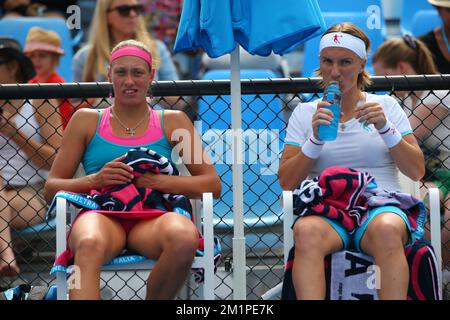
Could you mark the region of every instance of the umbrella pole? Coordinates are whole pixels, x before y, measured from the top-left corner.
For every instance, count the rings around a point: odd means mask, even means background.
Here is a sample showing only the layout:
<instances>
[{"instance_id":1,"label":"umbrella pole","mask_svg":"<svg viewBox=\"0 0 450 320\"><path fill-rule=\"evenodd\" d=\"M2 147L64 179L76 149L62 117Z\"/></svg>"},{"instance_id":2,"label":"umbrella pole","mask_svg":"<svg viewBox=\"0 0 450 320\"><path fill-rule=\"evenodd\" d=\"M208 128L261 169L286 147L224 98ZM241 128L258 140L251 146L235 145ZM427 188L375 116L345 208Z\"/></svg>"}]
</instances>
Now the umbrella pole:
<instances>
[{"instance_id":1,"label":"umbrella pole","mask_svg":"<svg viewBox=\"0 0 450 320\"><path fill-rule=\"evenodd\" d=\"M244 151L242 145L241 93L240 68L239 45L236 45L235 49L231 54L231 79L230 83L232 120L233 143L232 145L233 161L232 165L233 197L233 212L234 226L233 249L233 298L236 300L242 300L246 299L246 254L243 215L243 155Z\"/></svg>"}]
</instances>

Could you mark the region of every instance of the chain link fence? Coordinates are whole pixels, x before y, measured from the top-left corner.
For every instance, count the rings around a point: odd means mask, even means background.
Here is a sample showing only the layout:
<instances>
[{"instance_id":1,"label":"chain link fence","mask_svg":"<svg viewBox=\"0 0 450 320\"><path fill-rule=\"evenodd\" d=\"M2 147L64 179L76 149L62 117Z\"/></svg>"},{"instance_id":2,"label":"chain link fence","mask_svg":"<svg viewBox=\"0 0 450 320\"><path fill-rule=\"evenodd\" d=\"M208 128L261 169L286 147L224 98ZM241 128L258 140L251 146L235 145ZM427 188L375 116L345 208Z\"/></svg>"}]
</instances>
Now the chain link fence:
<instances>
[{"instance_id":1,"label":"chain link fence","mask_svg":"<svg viewBox=\"0 0 450 320\"><path fill-rule=\"evenodd\" d=\"M38 139L62 134L61 128L46 129L43 133L42 128L50 114L40 115L41 106L51 106L57 115L59 105L66 100L74 110L84 107L103 108L113 103L110 95L112 88L109 83L73 83L69 84L15 85L0 85L0 102L4 116L27 108L35 113L19 112L15 118L16 128L6 135L4 130L1 136L0 162L3 182L0 194L0 265L2 269L20 268L20 274L8 277L0 277L0 290L25 282L34 285L50 285L54 280L49 274L55 253L55 238L54 225L41 219L46 210L42 200L42 187L52 158L38 159L36 148L45 148L47 141ZM281 189L277 180L278 161L282 151L287 122L292 111L299 102L314 100L321 91L318 78L272 79L242 80L242 150L244 182L244 220L247 251L247 299L258 299L262 294L282 281L283 267L282 219L280 201ZM222 240L222 260L216 275L216 299L233 299L233 275L232 242L233 234L231 152L232 132L231 128L230 85L228 80L199 80L192 81L154 82L150 94L156 97L150 103L156 108L175 109L185 111L198 130L222 180L222 197L215 201L215 234ZM386 93L395 96L410 117L412 125L421 135L418 139L427 158L427 172L421 184L442 183L449 178L450 122L449 75L435 76L412 76L372 77L373 82L367 91L379 94ZM148 272L102 272L102 299L142 299L145 295L145 283ZM442 203L442 248L445 267L450 273L450 201L448 196ZM179 299L199 299L199 289L191 278L179 295ZM29 145L38 140L43 144L32 150ZM450 297L450 283L443 290ZM18 185L13 178L24 180ZM33 127L35 132L24 134ZM34 168L35 172L30 175L29 168ZM8 176L3 173L16 170ZM23 163L32 164L27 168Z\"/></svg>"}]
</instances>

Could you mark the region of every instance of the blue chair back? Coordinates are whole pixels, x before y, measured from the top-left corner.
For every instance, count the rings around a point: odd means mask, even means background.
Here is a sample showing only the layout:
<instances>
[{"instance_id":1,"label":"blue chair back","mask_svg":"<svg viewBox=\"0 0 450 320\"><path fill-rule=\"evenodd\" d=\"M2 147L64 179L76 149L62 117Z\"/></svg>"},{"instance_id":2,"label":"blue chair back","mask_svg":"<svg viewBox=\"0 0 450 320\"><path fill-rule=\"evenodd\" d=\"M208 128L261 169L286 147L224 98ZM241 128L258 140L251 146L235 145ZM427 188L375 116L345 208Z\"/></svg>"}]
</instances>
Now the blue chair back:
<instances>
[{"instance_id":1,"label":"blue chair back","mask_svg":"<svg viewBox=\"0 0 450 320\"><path fill-rule=\"evenodd\" d=\"M281 207L279 203L279 198L281 191L276 174L278 167L279 154L281 150L285 127L281 113L282 108L279 99L273 94L262 94L258 95L242 95L242 128L247 139L244 144L243 184L244 200L244 222L246 227L272 226L280 221ZM214 207L215 219L215 227L224 229L233 227L232 205L233 201L232 185L231 132L231 101L230 96L203 96L199 101L199 115L202 121L201 128L197 128L203 135L205 146L212 158L222 182L222 197ZM241 70L241 79L252 79L275 78L275 74L270 70ZM206 80L230 79L230 70L213 70L206 73L202 79ZM279 239L263 240L273 245ZM261 241L261 238L252 240L247 237L248 243ZM213 148L219 144L223 147L223 152Z\"/></svg>"},{"instance_id":2,"label":"blue chair back","mask_svg":"<svg viewBox=\"0 0 450 320\"><path fill-rule=\"evenodd\" d=\"M442 25L442 21L437 11L438 10L421 10L416 13L413 18L412 23L412 34L417 37L421 36L427 33L437 27Z\"/></svg>"},{"instance_id":3,"label":"blue chair back","mask_svg":"<svg viewBox=\"0 0 450 320\"><path fill-rule=\"evenodd\" d=\"M70 31L66 25L65 20L60 18L24 17L26 18L5 18L0 20L0 36L6 36L11 37L20 42L22 46L24 46L26 37L30 28L36 26L49 30L52 30L58 33L61 38L61 46L65 53L60 60L60 64L57 69L57 71L67 82L71 82L73 78L72 68L73 48L73 43Z\"/></svg>"},{"instance_id":4,"label":"blue chair back","mask_svg":"<svg viewBox=\"0 0 450 320\"><path fill-rule=\"evenodd\" d=\"M403 0L403 4L402 11L400 19L400 23L401 29L403 34L408 33L412 33L412 27L413 19L416 13L422 10L437 10L426 0Z\"/></svg>"},{"instance_id":5,"label":"blue chair back","mask_svg":"<svg viewBox=\"0 0 450 320\"><path fill-rule=\"evenodd\" d=\"M382 33L382 29L372 28L367 22L370 16L369 14L361 12L349 12L345 13L341 12L327 12L323 14L326 25L326 29L338 23L347 22L352 22L364 31L368 36L371 42L371 47L366 67L369 72L372 70L371 63L372 54L384 41ZM302 77L310 77L314 75L314 71L319 67L319 51L320 37L317 37L305 43L304 56L304 64L302 69Z\"/></svg>"}]
</instances>

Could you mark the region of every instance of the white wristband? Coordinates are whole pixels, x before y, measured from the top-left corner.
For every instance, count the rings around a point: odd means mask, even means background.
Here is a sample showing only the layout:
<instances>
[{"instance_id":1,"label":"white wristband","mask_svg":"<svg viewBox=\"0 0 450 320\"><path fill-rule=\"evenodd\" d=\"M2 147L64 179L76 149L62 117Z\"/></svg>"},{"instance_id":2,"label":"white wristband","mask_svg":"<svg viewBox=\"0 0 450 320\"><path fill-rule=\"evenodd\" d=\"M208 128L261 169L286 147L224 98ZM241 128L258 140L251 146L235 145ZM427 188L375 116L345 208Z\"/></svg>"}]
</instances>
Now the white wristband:
<instances>
[{"instance_id":1,"label":"white wristband","mask_svg":"<svg viewBox=\"0 0 450 320\"><path fill-rule=\"evenodd\" d=\"M322 141L315 138L312 134L305 142L301 148L303 154L312 159L317 159L319 156L324 144Z\"/></svg>"},{"instance_id":2,"label":"white wristband","mask_svg":"<svg viewBox=\"0 0 450 320\"><path fill-rule=\"evenodd\" d=\"M391 148L397 145L402 140L402 136L392 123L388 120L387 121L384 127L378 130L379 133L384 142L388 148Z\"/></svg>"}]
</instances>

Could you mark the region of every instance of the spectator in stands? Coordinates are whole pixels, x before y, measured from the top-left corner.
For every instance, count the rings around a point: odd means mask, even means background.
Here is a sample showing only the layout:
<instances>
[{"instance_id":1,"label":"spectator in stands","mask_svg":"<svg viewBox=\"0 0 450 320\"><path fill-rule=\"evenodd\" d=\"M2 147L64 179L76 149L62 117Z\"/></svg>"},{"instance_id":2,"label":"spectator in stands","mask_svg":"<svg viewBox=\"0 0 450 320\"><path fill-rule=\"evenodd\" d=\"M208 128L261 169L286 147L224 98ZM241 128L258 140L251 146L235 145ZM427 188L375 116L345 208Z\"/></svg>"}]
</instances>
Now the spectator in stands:
<instances>
[{"instance_id":1,"label":"spectator in stands","mask_svg":"<svg viewBox=\"0 0 450 320\"><path fill-rule=\"evenodd\" d=\"M48 17L55 17L65 19L68 17L67 8L78 3L77 2L76 0L32 0L32 3L40 5L44 7L44 10L42 11L42 15Z\"/></svg>"},{"instance_id":2,"label":"spectator in stands","mask_svg":"<svg viewBox=\"0 0 450 320\"><path fill-rule=\"evenodd\" d=\"M164 42L171 52L173 51L175 41L182 10L182 6L183 0L141 0L140 3L145 7L145 23L148 30L158 39ZM200 62L203 50L199 49L194 51L179 52L173 56L173 60L181 79L190 80L199 79L199 72Z\"/></svg>"},{"instance_id":3,"label":"spectator in stands","mask_svg":"<svg viewBox=\"0 0 450 320\"><path fill-rule=\"evenodd\" d=\"M341 115L337 140L324 142L318 139L318 125L329 125L333 117L331 111L325 108L329 103L318 99L312 102L299 104L290 117L278 174L281 187L286 190L294 190L305 178L318 176L325 169L332 166L347 167L366 172L374 177L379 187L388 190L399 190L398 169L413 180L420 180L425 172L423 155L416 141L405 113L394 99L386 95L377 95L366 93L363 89L370 83L369 75L365 70L370 41L363 31L351 23L342 23L331 27L323 35L320 42L320 65L318 73L323 79L323 85L327 86L330 81L338 81L342 92ZM410 246L418 235L413 233L408 219L405 213L397 207L383 206L367 211L367 218L350 233L343 225L336 221L320 215L305 215L296 220L294 226L295 256L292 274L294 285L298 299L324 299L326 288L324 267L324 257L329 254L350 247L374 257L376 265L380 267L381 285L377 295L381 299L407 299L409 276L408 266L404 251L404 246ZM366 156L370 148L370 157Z\"/></svg>"},{"instance_id":4,"label":"spectator in stands","mask_svg":"<svg viewBox=\"0 0 450 320\"><path fill-rule=\"evenodd\" d=\"M442 20L443 25L418 38L424 42L433 55L436 66L440 73L445 74L450 74L450 5L450 1L446 0L428 0L428 2L434 6L438 12Z\"/></svg>"},{"instance_id":5,"label":"spectator in stands","mask_svg":"<svg viewBox=\"0 0 450 320\"><path fill-rule=\"evenodd\" d=\"M44 12L45 8L42 4L36 3L32 4L30 0L5 0L3 4L3 18L8 18L8 17L12 18L16 17L33 16L39 16Z\"/></svg>"},{"instance_id":6,"label":"spectator in stands","mask_svg":"<svg viewBox=\"0 0 450 320\"><path fill-rule=\"evenodd\" d=\"M138 187L152 188L158 191L183 195L190 198L200 198L203 192L213 192L215 198L220 195L220 180L188 118L183 112L171 110L155 110L146 104L146 94L155 73L150 50L144 43L133 40L128 40L119 43L112 51L107 77L112 83L116 93L112 107L100 110L82 109L75 113L64 133L63 142L50 173L45 189L45 197L49 203L58 190L64 190L80 193L88 193L92 190L131 182ZM191 266L198 243L198 232L192 221L180 214L172 212L161 212L155 215L134 220L123 218L119 219L105 213L92 210L79 214L72 228L68 241L69 248L74 254L75 264L80 268L81 276L80 288L69 291L71 299L99 299L100 271L101 266L127 248L158 261L150 274L147 285L147 299L173 299L183 283ZM183 136L183 143L189 150L184 149L182 158L192 176L178 176L147 173L135 179L129 166L122 162L123 156L132 146L140 146L152 149L170 160L175 147L180 151L179 145L170 138L177 128L189 134ZM88 176L73 179L73 175L81 160ZM200 161L194 161L194 154L202 154Z\"/></svg>"},{"instance_id":7,"label":"spectator in stands","mask_svg":"<svg viewBox=\"0 0 450 320\"><path fill-rule=\"evenodd\" d=\"M43 29L39 27L33 27L29 30L26 41L24 52L32 61L36 72L36 76L28 82L31 83L63 83L66 81L57 73L56 69L60 62L60 58L64 53L64 51L61 47L61 40L58 34L53 31ZM54 106L58 105L61 116L63 129L65 128L73 112L73 107L68 101L59 99L60 100L52 101Z\"/></svg>"},{"instance_id":8,"label":"spectator in stands","mask_svg":"<svg viewBox=\"0 0 450 320\"><path fill-rule=\"evenodd\" d=\"M90 29L89 43L76 53L73 60L74 81L77 82L107 81L107 67L112 47L121 41L129 39L134 39L145 43L150 49L154 58L154 68L157 69L155 76L155 80L179 80L170 52L161 40L154 40L146 30L142 14L143 8L137 0L98 0L96 6ZM172 105L178 101L178 97L166 97L165 101Z\"/></svg>"},{"instance_id":9,"label":"spectator in stands","mask_svg":"<svg viewBox=\"0 0 450 320\"><path fill-rule=\"evenodd\" d=\"M20 229L43 221L46 209L45 201L40 194L43 190L44 183L60 142L61 137L57 129L61 126L61 121L53 106L48 103L32 104L19 100L5 100L0 102L1 109L0 122L0 168L2 183L0 195L0 275L10 276L20 272L11 245L11 228ZM0 84L23 83L34 77L34 71L32 63L22 52L22 48L16 40L8 38L0 38Z\"/></svg>"},{"instance_id":10,"label":"spectator in stands","mask_svg":"<svg viewBox=\"0 0 450 320\"><path fill-rule=\"evenodd\" d=\"M450 150L450 138L449 134L450 122L450 98L448 90L427 91L403 92L395 92L401 99L401 103L408 116L415 135L418 139L421 147L427 158L426 165L427 173L424 178L425 182L421 190L424 194L429 187L438 187L440 191L441 205L443 209L443 220L442 237L443 249L442 256L444 264L449 270L444 273L450 282ZM399 38L390 39L381 45L373 56L373 66L377 75L405 75L428 74L438 74L432 55L424 43L409 35Z\"/></svg>"},{"instance_id":11,"label":"spectator in stands","mask_svg":"<svg viewBox=\"0 0 450 320\"><path fill-rule=\"evenodd\" d=\"M65 19L67 15L66 11L68 6L76 4L76 0L5 0L3 4L4 13L4 17L13 17L36 16L57 17Z\"/></svg>"},{"instance_id":12,"label":"spectator in stands","mask_svg":"<svg viewBox=\"0 0 450 320\"><path fill-rule=\"evenodd\" d=\"M140 2L143 6L146 13L144 19L148 30L158 39L164 42L171 52L174 46L179 22L182 10L182 0L141 0Z\"/></svg>"}]
</instances>

